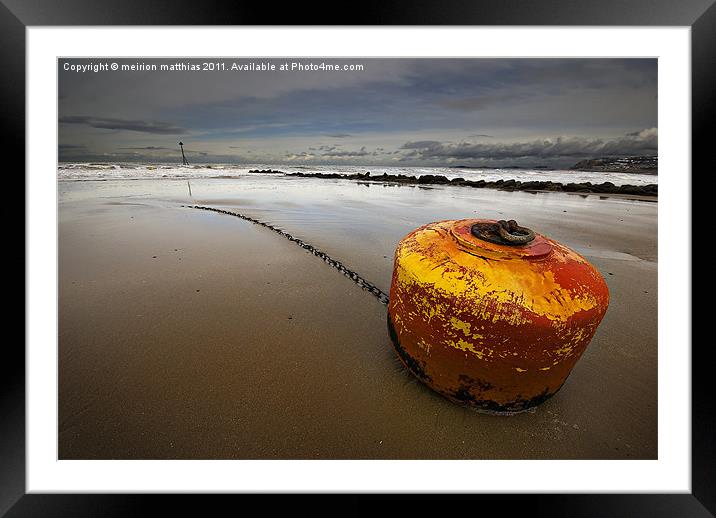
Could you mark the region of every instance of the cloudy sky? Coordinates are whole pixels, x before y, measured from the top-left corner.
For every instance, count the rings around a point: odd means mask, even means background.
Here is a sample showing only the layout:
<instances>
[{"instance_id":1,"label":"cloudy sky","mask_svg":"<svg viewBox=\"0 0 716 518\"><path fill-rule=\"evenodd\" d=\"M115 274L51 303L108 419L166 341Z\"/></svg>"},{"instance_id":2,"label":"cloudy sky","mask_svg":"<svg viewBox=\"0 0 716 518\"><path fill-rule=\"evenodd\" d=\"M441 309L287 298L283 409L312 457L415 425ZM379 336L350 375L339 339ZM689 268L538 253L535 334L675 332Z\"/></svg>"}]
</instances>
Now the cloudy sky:
<instances>
[{"instance_id":1,"label":"cloudy sky","mask_svg":"<svg viewBox=\"0 0 716 518\"><path fill-rule=\"evenodd\" d=\"M657 60L647 59L288 59L220 60L224 70L88 71L65 70L91 64L199 65L206 60L59 60L59 157L61 161L181 161L178 142L182 140L190 162L225 162L251 164L320 164L420 166L569 166L584 158L657 154ZM295 63L357 68L357 70L279 70ZM259 63L274 65L277 70L253 71L237 68Z\"/></svg>"}]
</instances>

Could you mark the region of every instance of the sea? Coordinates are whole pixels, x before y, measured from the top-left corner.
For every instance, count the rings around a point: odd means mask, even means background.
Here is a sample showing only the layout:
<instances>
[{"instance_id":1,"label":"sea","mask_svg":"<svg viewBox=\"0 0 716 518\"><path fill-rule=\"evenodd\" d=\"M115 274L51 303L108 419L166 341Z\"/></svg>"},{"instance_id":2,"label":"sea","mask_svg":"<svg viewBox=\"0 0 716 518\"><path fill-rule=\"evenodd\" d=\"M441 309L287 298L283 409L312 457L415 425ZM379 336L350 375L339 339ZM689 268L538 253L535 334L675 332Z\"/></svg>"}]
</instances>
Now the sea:
<instances>
[{"instance_id":1,"label":"sea","mask_svg":"<svg viewBox=\"0 0 716 518\"><path fill-rule=\"evenodd\" d=\"M372 176L379 176L385 173L391 175L401 174L418 177L424 175L443 175L449 179L462 178L475 181L479 180L492 181L513 179L521 182L532 181L550 181L564 183L577 183L590 182L594 184L610 182L616 185L645 185L658 183L658 175L617 172L591 172L567 170L476 168L424 167L388 167L324 165L320 166L297 166L270 164L205 164L184 166L166 163L66 163L58 164L58 181L136 180L167 179L224 179L244 177L248 175L278 175L295 172L310 173L332 173L349 174L370 172ZM270 173L256 173L251 170L274 171Z\"/></svg>"}]
</instances>

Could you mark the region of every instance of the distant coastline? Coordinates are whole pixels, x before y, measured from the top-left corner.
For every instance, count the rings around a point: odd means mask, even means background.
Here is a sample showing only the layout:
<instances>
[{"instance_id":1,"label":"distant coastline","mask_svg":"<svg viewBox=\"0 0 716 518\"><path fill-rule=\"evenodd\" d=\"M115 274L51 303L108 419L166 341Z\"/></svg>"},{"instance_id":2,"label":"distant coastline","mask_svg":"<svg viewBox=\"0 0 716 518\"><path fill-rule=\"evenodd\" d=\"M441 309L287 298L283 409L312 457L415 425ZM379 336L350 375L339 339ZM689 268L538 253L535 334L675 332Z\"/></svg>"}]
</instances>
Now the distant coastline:
<instances>
[{"instance_id":1,"label":"distant coastline","mask_svg":"<svg viewBox=\"0 0 716 518\"><path fill-rule=\"evenodd\" d=\"M654 175L658 174L658 156L629 156L627 157L604 157L581 160L566 170L589 172L615 172L637 174L649 174ZM543 170L547 171L560 169L555 167L546 165L522 166L502 166L498 167L482 166L454 165L448 167L452 169L490 169L513 170Z\"/></svg>"},{"instance_id":2,"label":"distant coastline","mask_svg":"<svg viewBox=\"0 0 716 518\"><path fill-rule=\"evenodd\" d=\"M597 158L580 161L570 168L570 170L598 172L620 172L636 174L650 174L654 175L658 174L658 156L636 156L634 157L610 158Z\"/></svg>"}]
</instances>

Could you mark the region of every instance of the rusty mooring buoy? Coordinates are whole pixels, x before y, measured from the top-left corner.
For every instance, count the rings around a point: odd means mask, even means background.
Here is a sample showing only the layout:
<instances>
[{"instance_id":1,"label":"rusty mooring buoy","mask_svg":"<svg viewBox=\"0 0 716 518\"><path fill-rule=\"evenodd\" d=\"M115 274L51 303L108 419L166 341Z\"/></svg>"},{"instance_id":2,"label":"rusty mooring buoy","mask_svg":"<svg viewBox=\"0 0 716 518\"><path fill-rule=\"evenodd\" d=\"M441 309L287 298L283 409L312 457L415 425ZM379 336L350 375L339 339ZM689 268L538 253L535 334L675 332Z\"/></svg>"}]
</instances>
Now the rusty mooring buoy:
<instances>
[{"instance_id":1,"label":"rusty mooring buoy","mask_svg":"<svg viewBox=\"0 0 716 518\"><path fill-rule=\"evenodd\" d=\"M402 239L396 250L388 311L388 323L395 348L401 360L410 371L431 388L452 400L487 412L510 413L526 410L543 402L559 390L591 340L607 309L609 298L607 286L601 275L587 260L567 247L514 222L473 219L432 223L417 229Z\"/></svg>"}]
</instances>

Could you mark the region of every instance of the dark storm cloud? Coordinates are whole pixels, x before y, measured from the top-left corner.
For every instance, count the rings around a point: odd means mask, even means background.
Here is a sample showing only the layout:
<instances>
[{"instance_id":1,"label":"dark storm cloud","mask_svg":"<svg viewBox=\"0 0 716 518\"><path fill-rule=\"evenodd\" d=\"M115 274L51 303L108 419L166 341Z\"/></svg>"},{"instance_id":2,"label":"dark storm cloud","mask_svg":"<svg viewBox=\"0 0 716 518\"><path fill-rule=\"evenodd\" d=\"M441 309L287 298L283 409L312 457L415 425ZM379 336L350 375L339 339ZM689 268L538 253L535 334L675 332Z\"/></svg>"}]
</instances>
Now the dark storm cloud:
<instances>
[{"instance_id":1,"label":"dark storm cloud","mask_svg":"<svg viewBox=\"0 0 716 518\"><path fill-rule=\"evenodd\" d=\"M329 81L312 89L288 90L273 96L259 96L256 92L221 102L198 103L170 114L173 119L182 118L193 128L206 128L206 139L227 138L234 131L250 136L265 138L277 135L322 135L332 138L360 138L367 133L380 131L405 132L417 129L460 129L467 133L494 134L489 130L542 129L550 135L558 131L576 135L580 128L649 127L655 125L655 66L645 67L639 63L622 63L629 60L590 60L598 63L583 63L578 60L415 60L400 81L386 81L376 76L368 88L363 84L332 87Z\"/></svg>"},{"instance_id":2,"label":"dark storm cloud","mask_svg":"<svg viewBox=\"0 0 716 518\"><path fill-rule=\"evenodd\" d=\"M411 165L436 165L476 157L535 157L574 157L627 151L631 154L656 152L642 135L625 135L637 129L657 126L657 61L653 59L373 59L351 60L365 65L364 72L344 74L303 73L229 74L156 73L79 76L60 71L60 141L70 145L87 145L86 156L110 155L120 147L139 152L136 156L154 160L163 155L174 157L175 135L206 152L207 160L225 159L227 150L236 150L236 161L250 149L256 163L304 160L313 163L393 164L398 156L412 161ZM344 143L349 149L330 147L329 143Z\"/></svg>"},{"instance_id":3,"label":"dark storm cloud","mask_svg":"<svg viewBox=\"0 0 716 518\"><path fill-rule=\"evenodd\" d=\"M428 160L443 159L488 159L499 160L508 158L519 159L525 158L546 159L571 157L631 156L656 154L658 147L658 137L656 128L651 128L636 132L614 139L593 139L578 137L559 137L552 139L539 139L527 142L484 144L462 143L457 144L429 141L407 142L400 148L411 151L405 153L405 157L412 158L416 157Z\"/></svg>"},{"instance_id":4,"label":"dark storm cloud","mask_svg":"<svg viewBox=\"0 0 716 518\"><path fill-rule=\"evenodd\" d=\"M407 142L400 147L403 149L429 149L438 148L445 145L439 141L431 140L427 140L425 141L421 141Z\"/></svg>"},{"instance_id":5,"label":"dark storm cloud","mask_svg":"<svg viewBox=\"0 0 716 518\"><path fill-rule=\"evenodd\" d=\"M85 145L65 144L58 144L58 156L60 160L69 160L73 158L80 157L86 154L88 150Z\"/></svg>"},{"instance_id":6,"label":"dark storm cloud","mask_svg":"<svg viewBox=\"0 0 716 518\"><path fill-rule=\"evenodd\" d=\"M95 128L101 129L122 130L148 133L159 134L184 134L187 130L169 123L157 121L129 120L116 118L109 118L85 116L64 116L59 119L59 123L68 124L75 124L86 125Z\"/></svg>"},{"instance_id":7,"label":"dark storm cloud","mask_svg":"<svg viewBox=\"0 0 716 518\"><path fill-rule=\"evenodd\" d=\"M374 155L377 153L368 151L364 145L360 150L356 151L352 151L332 150L324 153L320 156L327 157L339 158L354 157L361 157L368 156L372 154Z\"/></svg>"}]
</instances>

